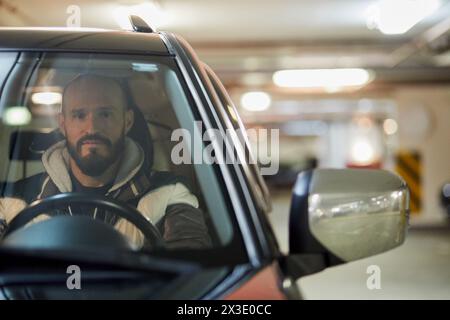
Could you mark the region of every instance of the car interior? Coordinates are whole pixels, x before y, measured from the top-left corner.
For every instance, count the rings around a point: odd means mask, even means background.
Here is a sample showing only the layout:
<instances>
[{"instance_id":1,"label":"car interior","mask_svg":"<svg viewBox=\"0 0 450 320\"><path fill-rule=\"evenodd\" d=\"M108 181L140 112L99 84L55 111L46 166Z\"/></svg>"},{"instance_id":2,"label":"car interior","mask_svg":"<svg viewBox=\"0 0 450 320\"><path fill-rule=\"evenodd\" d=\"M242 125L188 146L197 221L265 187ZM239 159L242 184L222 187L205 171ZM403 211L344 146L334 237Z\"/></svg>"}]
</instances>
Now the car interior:
<instances>
[{"instance_id":1,"label":"car interior","mask_svg":"<svg viewBox=\"0 0 450 320\"><path fill-rule=\"evenodd\" d=\"M87 62L77 56L72 57L68 54L61 55L50 53L44 55L35 53L27 53L20 56L16 65L12 70L1 97L3 107L22 104L32 113L32 119L27 126L1 126L1 143L8 146L8 151L0 154L2 166L5 170L2 176L5 180L1 184L1 194L5 194L12 182L31 176L44 170L41 160L42 153L52 145L64 138L57 127L56 117L62 103L49 106L33 102L32 95L37 92L50 89L55 92L61 92L66 84L77 75L84 72L89 72L113 77L119 81L126 95L129 106L134 111L134 123L128 135L145 150L146 161L145 165L155 171L169 171L183 178L191 191L199 201L200 208L204 211L208 226L215 245L221 242L218 239L196 176L194 164L174 164L171 160L171 151L178 141L171 141L172 130L180 127L172 105L167 95L163 77L158 74L159 69L168 68L160 64L133 64L133 69L129 69L130 61L109 61L102 55L95 56Z\"/></svg>"}]
</instances>

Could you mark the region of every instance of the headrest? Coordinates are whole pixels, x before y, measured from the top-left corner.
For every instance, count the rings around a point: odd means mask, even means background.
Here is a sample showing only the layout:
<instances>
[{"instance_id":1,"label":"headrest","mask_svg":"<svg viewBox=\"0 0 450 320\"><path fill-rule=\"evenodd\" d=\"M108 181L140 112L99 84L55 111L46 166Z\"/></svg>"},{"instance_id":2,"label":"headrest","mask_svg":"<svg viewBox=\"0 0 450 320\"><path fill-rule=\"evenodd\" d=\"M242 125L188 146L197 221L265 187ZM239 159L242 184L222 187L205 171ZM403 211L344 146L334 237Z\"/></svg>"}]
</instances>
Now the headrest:
<instances>
[{"instance_id":1,"label":"headrest","mask_svg":"<svg viewBox=\"0 0 450 320\"><path fill-rule=\"evenodd\" d=\"M11 132L9 146L9 160L19 160L23 161L40 160L43 153L51 146L59 141L63 140L64 136L60 132L58 128L50 132L44 131L33 131L23 130Z\"/></svg>"}]
</instances>

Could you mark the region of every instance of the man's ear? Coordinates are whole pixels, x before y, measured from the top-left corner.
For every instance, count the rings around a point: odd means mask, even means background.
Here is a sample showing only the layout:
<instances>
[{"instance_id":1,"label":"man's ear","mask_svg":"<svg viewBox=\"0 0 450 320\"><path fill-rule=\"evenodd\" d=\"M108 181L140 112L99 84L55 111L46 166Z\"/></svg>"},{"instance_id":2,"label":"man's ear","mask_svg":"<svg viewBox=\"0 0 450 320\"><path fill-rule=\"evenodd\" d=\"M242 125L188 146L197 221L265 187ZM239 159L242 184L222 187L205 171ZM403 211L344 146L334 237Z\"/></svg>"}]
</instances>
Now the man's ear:
<instances>
[{"instance_id":1,"label":"man's ear","mask_svg":"<svg viewBox=\"0 0 450 320\"><path fill-rule=\"evenodd\" d=\"M64 137L65 135L65 120L64 116L62 112L61 111L58 115L58 120L59 130Z\"/></svg>"},{"instance_id":2,"label":"man's ear","mask_svg":"<svg viewBox=\"0 0 450 320\"><path fill-rule=\"evenodd\" d=\"M134 123L134 113L131 109L127 109L125 115L125 131L127 134L132 127Z\"/></svg>"}]
</instances>

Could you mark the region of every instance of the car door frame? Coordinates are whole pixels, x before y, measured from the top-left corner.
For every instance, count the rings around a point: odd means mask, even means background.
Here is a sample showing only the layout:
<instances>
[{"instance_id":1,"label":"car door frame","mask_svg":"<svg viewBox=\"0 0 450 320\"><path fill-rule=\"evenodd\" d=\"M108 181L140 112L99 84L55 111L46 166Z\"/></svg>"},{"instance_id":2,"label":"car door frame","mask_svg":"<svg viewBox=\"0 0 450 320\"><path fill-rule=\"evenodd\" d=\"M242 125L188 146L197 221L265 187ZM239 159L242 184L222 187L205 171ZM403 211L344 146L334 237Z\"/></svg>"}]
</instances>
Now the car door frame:
<instances>
[{"instance_id":1,"label":"car door frame","mask_svg":"<svg viewBox=\"0 0 450 320\"><path fill-rule=\"evenodd\" d=\"M290 285L288 289L284 286L286 277L279 262L282 255L267 216L270 206L264 207L258 205L249 185L249 177L237 163L220 165L222 173L233 203L232 203L250 259L250 266L238 266L224 281L228 289L220 289L220 297L225 296L254 277L260 272L269 269L275 274L276 286L282 295L288 296L287 290L292 290ZM190 45L182 38L171 33L159 32L169 51L174 56L206 128L219 129L225 138L227 127L225 121L221 116L223 106L211 81L204 64L198 57ZM217 297L214 292L208 297ZM233 151L226 148L226 152ZM219 80L220 86L223 87ZM248 167L248 163L244 164Z\"/></svg>"}]
</instances>

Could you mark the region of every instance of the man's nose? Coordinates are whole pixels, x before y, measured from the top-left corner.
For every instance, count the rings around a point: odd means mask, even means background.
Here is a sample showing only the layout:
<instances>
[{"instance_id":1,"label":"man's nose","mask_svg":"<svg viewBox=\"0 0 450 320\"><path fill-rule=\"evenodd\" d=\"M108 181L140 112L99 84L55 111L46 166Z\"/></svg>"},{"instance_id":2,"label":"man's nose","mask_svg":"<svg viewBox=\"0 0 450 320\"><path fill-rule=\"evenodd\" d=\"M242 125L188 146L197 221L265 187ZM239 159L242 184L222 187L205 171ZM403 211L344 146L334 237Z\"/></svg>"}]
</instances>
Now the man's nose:
<instances>
[{"instance_id":1,"label":"man's nose","mask_svg":"<svg viewBox=\"0 0 450 320\"><path fill-rule=\"evenodd\" d=\"M85 130L90 134L98 132L100 125L99 121L93 112L90 112L87 117L86 119L86 123Z\"/></svg>"}]
</instances>

